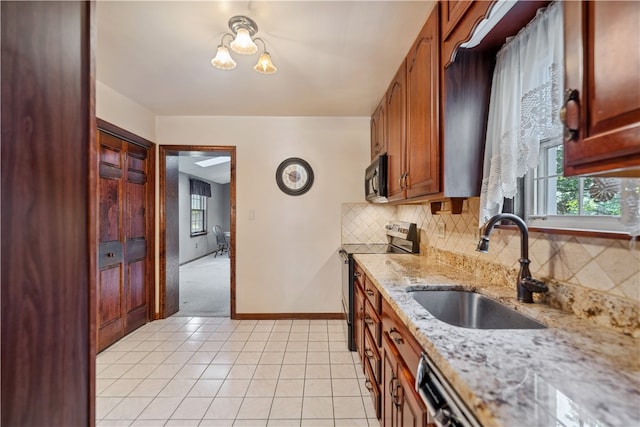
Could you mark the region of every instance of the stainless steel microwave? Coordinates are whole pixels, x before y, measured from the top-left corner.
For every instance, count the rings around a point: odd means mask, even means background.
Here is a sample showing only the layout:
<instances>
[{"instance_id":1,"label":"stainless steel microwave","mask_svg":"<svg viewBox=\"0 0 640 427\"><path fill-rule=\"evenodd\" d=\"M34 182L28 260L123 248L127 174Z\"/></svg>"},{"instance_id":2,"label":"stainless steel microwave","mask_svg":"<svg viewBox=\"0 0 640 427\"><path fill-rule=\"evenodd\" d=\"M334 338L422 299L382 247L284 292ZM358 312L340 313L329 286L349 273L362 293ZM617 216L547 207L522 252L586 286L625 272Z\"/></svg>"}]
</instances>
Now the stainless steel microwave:
<instances>
[{"instance_id":1,"label":"stainless steel microwave","mask_svg":"<svg viewBox=\"0 0 640 427\"><path fill-rule=\"evenodd\" d=\"M377 157L371 165L366 169L365 176L365 196L367 201L374 203L382 203L387 202L387 154L384 154Z\"/></svg>"}]
</instances>

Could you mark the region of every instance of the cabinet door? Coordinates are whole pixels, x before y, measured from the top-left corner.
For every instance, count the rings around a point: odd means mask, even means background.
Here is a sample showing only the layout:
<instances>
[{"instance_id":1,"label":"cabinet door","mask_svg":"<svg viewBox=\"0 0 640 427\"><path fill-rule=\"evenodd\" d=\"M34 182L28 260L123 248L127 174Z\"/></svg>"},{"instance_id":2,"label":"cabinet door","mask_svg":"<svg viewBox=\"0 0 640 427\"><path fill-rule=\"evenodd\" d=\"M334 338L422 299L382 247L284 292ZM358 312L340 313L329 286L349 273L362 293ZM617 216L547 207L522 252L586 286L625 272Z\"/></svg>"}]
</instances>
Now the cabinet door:
<instances>
[{"instance_id":1,"label":"cabinet door","mask_svg":"<svg viewBox=\"0 0 640 427\"><path fill-rule=\"evenodd\" d=\"M388 164L388 201L400 200L406 198L403 179L405 170L406 134L406 62L403 61L388 89L386 99L386 120L387 142Z\"/></svg>"},{"instance_id":2,"label":"cabinet door","mask_svg":"<svg viewBox=\"0 0 640 427\"><path fill-rule=\"evenodd\" d=\"M572 141L565 140L565 175L592 174L616 174L615 171L626 170L626 175L640 175L640 49L637 44L640 39L640 2L614 1L589 1L585 2L564 2L565 40L565 89L575 89L579 91L579 123L577 135Z\"/></svg>"},{"instance_id":3,"label":"cabinet door","mask_svg":"<svg viewBox=\"0 0 640 427\"><path fill-rule=\"evenodd\" d=\"M383 333L382 344L382 367L381 390L381 400L382 414L381 421L383 427L398 426L398 413L395 398L395 390L397 389L398 381L396 374L397 368L397 360L398 356L392 344L390 344L388 336Z\"/></svg>"},{"instance_id":4,"label":"cabinet door","mask_svg":"<svg viewBox=\"0 0 640 427\"><path fill-rule=\"evenodd\" d=\"M399 386L397 391L398 413L398 425L404 427L421 427L427 425L427 409L420 397L414 390L414 384L415 380L413 375L403 363L399 361L397 374Z\"/></svg>"},{"instance_id":5,"label":"cabinet door","mask_svg":"<svg viewBox=\"0 0 640 427\"><path fill-rule=\"evenodd\" d=\"M442 6L442 29L443 39L447 37L467 10L471 5L473 1L471 0L446 0L441 2Z\"/></svg>"},{"instance_id":6,"label":"cabinet door","mask_svg":"<svg viewBox=\"0 0 640 427\"><path fill-rule=\"evenodd\" d=\"M354 285L354 316L353 333L356 349L362 361L364 356L363 349L363 338L364 324L363 320L364 316L364 297L363 292L357 282Z\"/></svg>"},{"instance_id":7,"label":"cabinet door","mask_svg":"<svg viewBox=\"0 0 640 427\"><path fill-rule=\"evenodd\" d=\"M439 53L438 22L438 9L437 4L418 36L407 57L407 127L406 184L407 198L416 197L440 192L440 154L439 121Z\"/></svg>"},{"instance_id":8,"label":"cabinet door","mask_svg":"<svg viewBox=\"0 0 640 427\"><path fill-rule=\"evenodd\" d=\"M372 161L380 155L386 153L387 149L386 145L385 128L385 99L383 99L376 109L371 119L371 157Z\"/></svg>"}]
</instances>

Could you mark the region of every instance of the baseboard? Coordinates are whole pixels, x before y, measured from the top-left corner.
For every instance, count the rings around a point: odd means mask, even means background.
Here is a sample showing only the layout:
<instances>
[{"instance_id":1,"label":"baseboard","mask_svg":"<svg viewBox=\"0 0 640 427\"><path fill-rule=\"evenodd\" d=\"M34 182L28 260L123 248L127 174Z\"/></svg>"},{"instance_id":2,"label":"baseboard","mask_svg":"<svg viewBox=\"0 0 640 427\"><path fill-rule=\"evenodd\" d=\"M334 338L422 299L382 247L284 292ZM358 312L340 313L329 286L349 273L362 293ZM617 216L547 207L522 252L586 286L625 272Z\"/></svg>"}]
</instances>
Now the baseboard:
<instances>
[{"instance_id":1,"label":"baseboard","mask_svg":"<svg viewBox=\"0 0 640 427\"><path fill-rule=\"evenodd\" d=\"M278 320L282 319L303 320L340 320L344 319L344 313L340 312L341 313L236 313L233 319L242 320Z\"/></svg>"}]
</instances>

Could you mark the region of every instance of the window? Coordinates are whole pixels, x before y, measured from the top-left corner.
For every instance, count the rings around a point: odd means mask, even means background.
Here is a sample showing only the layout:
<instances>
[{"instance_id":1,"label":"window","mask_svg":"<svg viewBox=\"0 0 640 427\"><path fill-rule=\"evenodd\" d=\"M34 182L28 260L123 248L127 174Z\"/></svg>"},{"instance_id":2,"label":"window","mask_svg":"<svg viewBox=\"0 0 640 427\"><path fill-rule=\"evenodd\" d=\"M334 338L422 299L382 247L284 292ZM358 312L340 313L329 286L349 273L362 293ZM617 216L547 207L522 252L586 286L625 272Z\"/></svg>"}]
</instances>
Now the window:
<instances>
[{"instance_id":1,"label":"window","mask_svg":"<svg viewBox=\"0 0 640 427\"><path fill-rule=\"evenodd\" d=\"M206 223L207 211L207 198L208 197L194 194L191 194L191 236L201 235L207 233L206 229L207 225Z\"/></svg>"},{"instance_id":2,"label":"window","mask_svg":"<svg viewBox=\"0 0 640 427\"><path fill-rule=\"evenodd\" d=\"M563 177L563 149L561 137L543 141L540 145L538 168L528 171L520 187L524 191L519 191L520 196L516 201L516 211L524 214L530 226L535 227L592 230L599 231L624 232L620 220L620 180L613 178Z\"/></svg>"}]
</instances>

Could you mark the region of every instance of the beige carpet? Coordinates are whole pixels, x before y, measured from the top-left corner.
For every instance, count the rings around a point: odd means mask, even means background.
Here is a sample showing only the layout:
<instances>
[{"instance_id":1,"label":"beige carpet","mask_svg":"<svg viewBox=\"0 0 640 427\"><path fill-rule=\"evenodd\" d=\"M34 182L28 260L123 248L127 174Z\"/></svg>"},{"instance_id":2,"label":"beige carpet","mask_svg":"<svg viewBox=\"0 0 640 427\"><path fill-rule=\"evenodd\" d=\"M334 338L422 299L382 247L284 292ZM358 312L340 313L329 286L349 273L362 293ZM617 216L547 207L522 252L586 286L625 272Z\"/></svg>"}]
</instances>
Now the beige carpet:
<instances>
[{"instance_id":1,"label":"beige carpet","mask_svg":"<svg viewBox=\"0 0 640 427\"><path fill-rule=\"evenodd\" d=\"M230 317L230 260L227 254L216 256L210 255L180 266L180 288L179 292L180 306L177 316L220 317Z\"/></svg>"}]
</instances>

